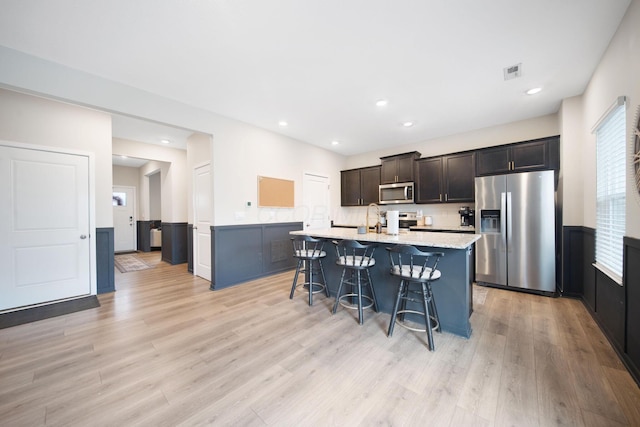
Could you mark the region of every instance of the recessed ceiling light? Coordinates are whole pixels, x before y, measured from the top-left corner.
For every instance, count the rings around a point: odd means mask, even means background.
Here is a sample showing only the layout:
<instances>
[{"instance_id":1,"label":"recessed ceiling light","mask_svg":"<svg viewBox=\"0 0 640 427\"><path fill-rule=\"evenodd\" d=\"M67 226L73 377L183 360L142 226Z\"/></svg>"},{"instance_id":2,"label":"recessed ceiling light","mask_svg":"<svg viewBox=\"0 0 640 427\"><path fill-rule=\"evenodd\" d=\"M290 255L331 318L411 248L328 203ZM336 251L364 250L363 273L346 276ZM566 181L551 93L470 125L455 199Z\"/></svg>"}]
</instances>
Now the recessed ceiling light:
<instances>
[{"instance_id":1,"label":"recessed ceiling light","mask_svg":"<svg viewBox=\"0 0 640 427\"><path fill-rule=\"evenodd\" d=\"M415 124L413 122L409 121L408 121L401 124L405 127L411 127Z\"/></svg>"},{"instance_id":2,"label":"recessed ceiling light","mask_svg":"<svg viewBox=\"0 0 640 427\"><path fill-rule=\"evenodd\" d=\"M376 101L375 105L379 107L387 106L388 102L386 99L381 99L377 101Z\"/></svg>"},{"instance_id":3,"label":"recessed ceiling light","mask_svg":"<svg viewBox=\"0 0 640 427\"><path fill-rule=\"evenodd\" d=\"M282 127L285 127L289 124L286 121L282 120L278 122L278 125Z\"/></svg>"},{"instance_id":4,"label":"recessed ceiling light","mask_svg":"<svg viewBox=\"0 0 640 427\"><path fill-rule=\"evenodd\" d=\"M336 146L340 144L340 142L336 140L334 140L330 143L334 146Z\"/></svg>"},{"instance_id":5,"label":"recessed ceiling light","mask_svg":"<svg viewBox=\"0 0 640 427\"><path fill-rule=\"evenodd\" d=\"M540 87L535 87L537 88L533 88L526 91L526 94L529 95L537 94L537 93L541 92L542 88Z\"/></svg>"},{"instance_id":6,"label":"recessed ceiling light","mask_svg":"<svg viewBox=\"0 0 640 427\"><path fill-rule=\"evenodd\" d=\"M169 144L171 141L167 139L164 139L160 141L165 144Z\"/></svg>"}]
</instances>

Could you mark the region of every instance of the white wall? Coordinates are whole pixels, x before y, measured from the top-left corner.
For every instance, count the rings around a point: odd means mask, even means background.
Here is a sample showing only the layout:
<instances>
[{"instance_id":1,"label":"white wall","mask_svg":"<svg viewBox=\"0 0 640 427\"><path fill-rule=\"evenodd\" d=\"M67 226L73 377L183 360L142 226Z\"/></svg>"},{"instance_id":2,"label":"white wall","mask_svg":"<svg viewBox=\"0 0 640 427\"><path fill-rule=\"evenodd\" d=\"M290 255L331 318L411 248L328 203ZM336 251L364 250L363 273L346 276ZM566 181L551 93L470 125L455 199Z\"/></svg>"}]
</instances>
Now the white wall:
<instances>
[{"instance_id":1,"label":"white wall","mask_svg":"<svg viewBox=\"0 0 640 427\"><path fill-rule=\"evenodd\" d=\"M129 167L117 165L112 165L113 183L114 186L123 186L138 187L139 173L139 169L136 167Z\"/></svg>"},{"instance_id":2,"label":"white wall","mask_svg":"<svg viewBox=\"0 0 640 427\"><path fill-rule=\"evenodd\" d=\"M189 175L187 182L188 208L188 222L193 225L194 219L193 192L193 172L195 168L201 166L206 163L211 161L212 136L199 133L193 133L187 140L187 167ZM211 206L211 211L213 211L213 206Z\"/></svg>"},{"instance_id":3,"label":"white wall","mask_svg":"<svg viewBox=\"0 0 640 427\"><path fill-rule=\"evenodd\" d=\"M111 115L93 110L7 90L0 89L0 139L29 144L41 145L54 148L67 149L93 153L95 164L95 199L96 227L113 227L112 200Z\"/></svg>"},{"instance_id":4,"label":"white wall","mask_svg":"<svg viewBox=\"0 0 640 427\"><path fill-rule=\"evenodd\" d=\"M629 155L631 151L633 142L631 131L640 102L640 0L633 0L622 22L597 68L583 96L565 101L562 107L563 129L568 130L563 136L562 154L564 159L563 168L570 166L570 171L565 169L564 190L565 197L572 197L572 204L565 202L564 212L565 224L583 225L595 229L596 183L596 176L595 136L590 132L593 126L617 97L623 95L627 96L627 140ZM630 158L627 164L627 183L626 236L640 238L640 198L633 182Z\"/></svg>"}]
</instances>

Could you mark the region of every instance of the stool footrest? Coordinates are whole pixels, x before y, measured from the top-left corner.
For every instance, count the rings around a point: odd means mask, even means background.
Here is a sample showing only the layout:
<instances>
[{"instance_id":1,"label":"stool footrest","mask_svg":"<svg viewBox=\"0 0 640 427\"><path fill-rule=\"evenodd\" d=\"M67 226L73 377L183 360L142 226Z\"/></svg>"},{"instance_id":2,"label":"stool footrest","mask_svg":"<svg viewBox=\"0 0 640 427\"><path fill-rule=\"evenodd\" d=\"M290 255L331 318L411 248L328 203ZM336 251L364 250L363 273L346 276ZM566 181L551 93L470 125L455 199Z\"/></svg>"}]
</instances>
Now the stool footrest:
<instances>
[{"instance_id":1,"label":"stool footrest","mask_svg":"<svg viewBox=\"0 0 640 427\"><path fill-rule=\"evenodd\" d=\"M348 309L358 310L358 303L349 303L342 300L346 298L351 297L357 300L358 294L351 293L349 294L345 294L339 297L338 300L340 305ZM371 308L374 304L373 298L366 295L362 295L361 298L370 302L368 305L363 305L362 308L363 309Z\"/></svg>"},{"instance_id":2,"label":"stool footrest","mask_svg":"<svg viewBox=\"0 0 640 427\"><path fill-rule=\"evenodd\" d=\"M325 289L325 285L319 282L313 282L312 285L313 286L312 291L313 294L319 293L324 291ZM300 283L296 284L296 288L300 287L309 288L309 282L303 282L305 283Z\"/></svg>"},{"instance_id":3,"label":"stool footrest","mask_svg":"<svg viewBox=\"0 0 640 427\"><path fill-rule=\"evenodd\" d=\"M418 332L426 332L426 324L424 328L420 328L414 327L408 324L404 321L399 320L396 315L395 323L400 326L406 329ZM414 314L419 315L424 317L424 312L419 311L415 310L400 310L396 313L399 315L406 313ZM439 323L437 319L433 316L429 316L432 330L439 330ZM416 322L410 322L413 323L418 323Z\"/></svg>"}]
</instances>

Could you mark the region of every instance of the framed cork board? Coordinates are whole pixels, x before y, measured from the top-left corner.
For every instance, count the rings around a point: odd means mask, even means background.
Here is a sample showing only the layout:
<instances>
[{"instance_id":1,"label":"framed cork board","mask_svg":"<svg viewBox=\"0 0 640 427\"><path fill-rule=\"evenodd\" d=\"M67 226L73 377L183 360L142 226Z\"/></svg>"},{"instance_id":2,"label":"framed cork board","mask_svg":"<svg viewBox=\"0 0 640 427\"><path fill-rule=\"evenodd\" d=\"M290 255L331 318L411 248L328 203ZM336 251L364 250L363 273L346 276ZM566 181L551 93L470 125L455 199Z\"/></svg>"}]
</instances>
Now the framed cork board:
<instances>
[{"instance_id":1,"label":"framed cork board","mask_svg":"<svg viewBox=\"0 0 640 427\"><path fill-rule=\"evenodd\" d=\"M294 181L282 179L258 176L258 207L273 207L294 208Z\"/></svg>"}]
</instances>

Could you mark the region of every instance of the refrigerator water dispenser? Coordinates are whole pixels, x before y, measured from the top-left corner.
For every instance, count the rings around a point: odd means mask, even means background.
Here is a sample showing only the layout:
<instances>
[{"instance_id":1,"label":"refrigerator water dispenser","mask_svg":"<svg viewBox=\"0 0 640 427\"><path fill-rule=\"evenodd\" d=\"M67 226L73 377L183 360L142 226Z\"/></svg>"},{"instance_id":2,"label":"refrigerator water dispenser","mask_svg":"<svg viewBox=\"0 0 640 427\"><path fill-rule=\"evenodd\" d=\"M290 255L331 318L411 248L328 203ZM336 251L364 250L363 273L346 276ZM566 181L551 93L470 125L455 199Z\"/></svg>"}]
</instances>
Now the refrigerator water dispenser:
<instances>
[{"instance_id":1,"label":"refrigerator water dispenser","mask_svg":"<svg viewBox=\"0 0 640 427\"><path fill-rule=\"evenodd\" d=\"M500 233L501 229L501 215L500 210L480 210L480 233Z\"/></svg>"}]
</instances>

